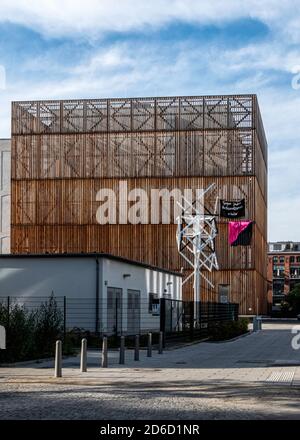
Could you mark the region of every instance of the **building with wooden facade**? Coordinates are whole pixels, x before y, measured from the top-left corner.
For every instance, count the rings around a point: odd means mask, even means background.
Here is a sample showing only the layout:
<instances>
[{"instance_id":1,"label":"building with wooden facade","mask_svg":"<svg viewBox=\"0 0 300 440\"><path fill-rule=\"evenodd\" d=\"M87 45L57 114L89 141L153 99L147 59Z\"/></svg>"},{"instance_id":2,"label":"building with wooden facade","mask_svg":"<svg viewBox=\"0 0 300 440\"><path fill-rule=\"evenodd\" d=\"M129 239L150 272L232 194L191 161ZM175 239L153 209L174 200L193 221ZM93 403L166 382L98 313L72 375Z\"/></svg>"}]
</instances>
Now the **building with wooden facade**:
<instances>
[{"instance_id":1,"label":"building with wooden facade","mask_svg":"<svg viewBox=\"0 0 300 440\"><path fill-rule=\"evenodd\" d=\"M11 253L58 253L105 252L179 272L189 273L189 267L179 255L176 243L176 224L172 223L144 221L138 224L120 221L118 216L115 224L99 224L96 213L99 207L98 192L104 188L113 189L118 199L120 182L125 182L128 190L140 188L150 195L151 189L202 189L214 181L215 191L205 205L211 208L216 197L227 200L245 199L246 209L245 218L254 221L252 245L231 247L228 241L228 219L219 217L216 247L220 270L207 275L213 281L215 289L202 283L201 296L204 301L218 301L221 292L227 291L229 301L240 303L240 313L266 312L267 230L267 146L256 95L235 96L220 96L107 99L17 102L12 103L12 196ZM184 298L192 298L192 283L184 285ZM123 208L119 203L117 213Z\"/></svg>"}]
</instances>

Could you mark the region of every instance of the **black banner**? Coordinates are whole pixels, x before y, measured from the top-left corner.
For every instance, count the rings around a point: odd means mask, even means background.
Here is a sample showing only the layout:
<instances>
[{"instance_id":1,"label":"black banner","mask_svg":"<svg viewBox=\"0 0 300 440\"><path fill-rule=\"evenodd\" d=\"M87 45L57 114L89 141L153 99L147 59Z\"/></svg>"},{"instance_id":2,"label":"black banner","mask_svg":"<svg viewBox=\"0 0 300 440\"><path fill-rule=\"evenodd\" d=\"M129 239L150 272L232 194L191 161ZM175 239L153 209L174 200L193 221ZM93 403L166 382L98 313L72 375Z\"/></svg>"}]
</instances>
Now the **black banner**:
<instances>
[{"instance_id":1,"label":"black banner","mask_svg":"<svg viewBox=\"0 0 300 440\"><path fill-rule=\"evenodd\" d=\"M230 218L240 218L245 216L245 199L241 199L243 200L236 201L232 201L220 200L220 215L221 217Z\"/></svg>"}]
</instances>

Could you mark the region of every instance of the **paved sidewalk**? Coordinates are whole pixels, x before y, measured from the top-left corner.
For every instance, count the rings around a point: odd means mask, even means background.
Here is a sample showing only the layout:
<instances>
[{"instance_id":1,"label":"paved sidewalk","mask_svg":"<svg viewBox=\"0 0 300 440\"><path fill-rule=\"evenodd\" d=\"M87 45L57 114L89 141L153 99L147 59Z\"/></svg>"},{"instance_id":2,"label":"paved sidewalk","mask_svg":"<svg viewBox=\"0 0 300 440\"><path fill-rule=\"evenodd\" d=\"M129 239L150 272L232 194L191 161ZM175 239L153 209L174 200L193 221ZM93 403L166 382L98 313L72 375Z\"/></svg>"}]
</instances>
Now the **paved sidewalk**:
<instances>
[{"instance_id":1,"label":"paved sidewalk","mask_svg":"<svg viewBox=\"0 0 300 440\"><path fill-rule=\"evenodd\" d=\"M145 350L141 351L140 361L134 362L132 350L126 350L126 365L121 367L118 363L118 353L114 351L109 353L109 369L100 368L100 352L94 351L88 353L88 373L79 373L79 357L65 359L63 363L63 378L53 379L53 361L34 364L21 368L0 368L0 418L166 418L170 417L183 418L187 417L208 418L300 418L299 402L300 394L300 350L293 350L291 344L292 336L291 329L296 323L273 323L265 323L263 331L251 334L231 342L194 344L177 349L167 350L161 356L153 349L153 358L147 358Z\"/></svg>"}]
</instances>

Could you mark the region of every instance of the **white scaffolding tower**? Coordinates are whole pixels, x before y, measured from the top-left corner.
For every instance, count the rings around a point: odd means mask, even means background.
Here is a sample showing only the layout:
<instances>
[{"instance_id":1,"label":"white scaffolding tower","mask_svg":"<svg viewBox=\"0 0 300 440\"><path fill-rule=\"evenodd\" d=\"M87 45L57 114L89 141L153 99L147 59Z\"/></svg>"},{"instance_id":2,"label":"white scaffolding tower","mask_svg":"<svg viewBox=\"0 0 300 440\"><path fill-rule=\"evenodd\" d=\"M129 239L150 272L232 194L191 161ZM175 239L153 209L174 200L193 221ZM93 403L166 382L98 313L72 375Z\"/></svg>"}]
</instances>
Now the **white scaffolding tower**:
<instances>
[{"instance_id":1,"label":"white scaffolding tower","mask_svg":"<svg viewBox=\"0 0 300 440\"><path fill-rule=\"evenodd\" d=\"M203 270L211 272L214 269L219 269L215 248L215 238L218 233L216 222L217 197L215 201L213 214L205 206L204 200L206 195L216 186L214 182L204 190L200 198L191 203L183 196L183 205L177 202L182 211L181 215L177 218L177 244L179 253L189 264L193 268L193 272L183 281L183 285L192 277L194 277L194 301L201 301L200 288L200 276L214 289L214 284L204 275Z\"/></svg>"}]
</instances>

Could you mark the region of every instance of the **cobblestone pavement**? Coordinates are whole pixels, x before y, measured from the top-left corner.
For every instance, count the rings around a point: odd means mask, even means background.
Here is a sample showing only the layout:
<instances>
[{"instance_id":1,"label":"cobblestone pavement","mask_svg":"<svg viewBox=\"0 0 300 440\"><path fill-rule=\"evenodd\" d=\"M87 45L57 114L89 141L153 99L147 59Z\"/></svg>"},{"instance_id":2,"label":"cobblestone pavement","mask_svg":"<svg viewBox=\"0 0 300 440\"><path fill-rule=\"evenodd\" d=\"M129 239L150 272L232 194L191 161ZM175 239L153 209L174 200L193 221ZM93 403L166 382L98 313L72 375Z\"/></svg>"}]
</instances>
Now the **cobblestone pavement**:
<instances>
[{"instance_id":1,"label":"cobblestone pavement","mask_svg":"<svg viewBox=\"0 0 300 440\"><path fill-rule=\"evenodd\" d=\"M161 356L153 349L153 358L146 358L146 351L141 351L140 362L134 362L132 349L126 352L126 365L121 367L118 363L118 352L109 352L109 369L100 368L100 353L94 350L88 353L88 373L79 373L79 357L64 359L63 378L53 379L53 361L19 367L0 369L0 419L162 419L166 418L229 419L300 418L300 350L293 350L291 346L292 335L291 330L296 323L283 322L264 323L264 331L245 336L234 341L222 343L200 343L166 351Z\"/></svg>"}]
</instances>

